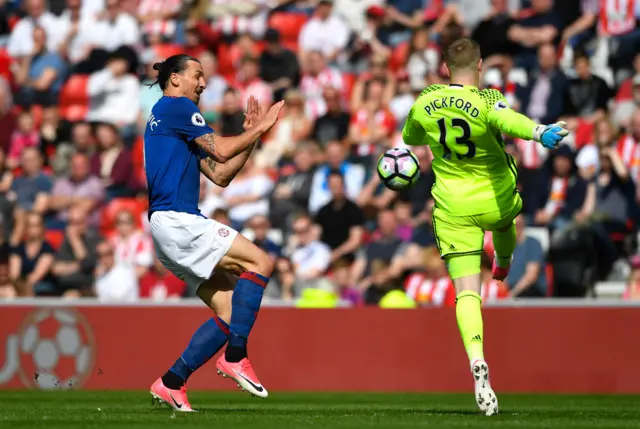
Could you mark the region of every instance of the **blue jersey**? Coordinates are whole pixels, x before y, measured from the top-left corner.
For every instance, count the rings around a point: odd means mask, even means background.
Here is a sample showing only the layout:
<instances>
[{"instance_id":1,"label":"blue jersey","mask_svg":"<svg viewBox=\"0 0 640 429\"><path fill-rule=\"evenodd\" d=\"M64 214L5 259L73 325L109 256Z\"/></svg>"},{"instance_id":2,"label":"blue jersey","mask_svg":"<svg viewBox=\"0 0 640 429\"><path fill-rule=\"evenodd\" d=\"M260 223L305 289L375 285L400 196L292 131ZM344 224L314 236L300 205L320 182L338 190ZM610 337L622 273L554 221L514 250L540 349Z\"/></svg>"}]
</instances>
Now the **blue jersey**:
<instances>
[{"instance_id":1,"label":"blue jersey","mask_svg":"<svg viewBox=\"0 0 640 429\"><path fill-rule=\"evenodd\" d=\"M148 184L149 198L149 216L156 211L174 211L200 215L198 207L200 182L200 172L199 165L200 159L206 157L206 153L195 144L194 139L214 131L207 124L195 103L188 98L163 96L153 107L147 123L144 138L144 151L145 171Z\"/></svg>"}]
</instances>

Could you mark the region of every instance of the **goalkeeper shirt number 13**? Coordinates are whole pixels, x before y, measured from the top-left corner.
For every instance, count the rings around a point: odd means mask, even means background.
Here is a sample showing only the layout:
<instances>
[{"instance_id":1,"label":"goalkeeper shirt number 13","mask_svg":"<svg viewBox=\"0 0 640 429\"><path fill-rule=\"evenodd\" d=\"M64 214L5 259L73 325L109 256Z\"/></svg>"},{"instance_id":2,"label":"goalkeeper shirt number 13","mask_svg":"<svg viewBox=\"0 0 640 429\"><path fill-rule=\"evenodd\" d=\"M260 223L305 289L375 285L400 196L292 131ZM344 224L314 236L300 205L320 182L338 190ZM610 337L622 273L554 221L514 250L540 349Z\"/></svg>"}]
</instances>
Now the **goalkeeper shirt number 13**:
<instances>
[{"instance_id":1,"label":"goalkeeper shirt number 13","mask_svg":"<svg viewBox=\"0 0 640 429\"><path fill-rule=\"evenodd\" d=\"M506 152L502 132L530 140L536 123L510 109L503 94L493 89L479 91L475 86L447 85L431 85L422 92L413 105L403 129L403 141L410 146L429 145L434 157L432 166L436 179L432 192L436 203L439 208L455 216L466 216L492 212L510 207L516 189L517 171L515 160Z\"/></svg>"}]
</instances>

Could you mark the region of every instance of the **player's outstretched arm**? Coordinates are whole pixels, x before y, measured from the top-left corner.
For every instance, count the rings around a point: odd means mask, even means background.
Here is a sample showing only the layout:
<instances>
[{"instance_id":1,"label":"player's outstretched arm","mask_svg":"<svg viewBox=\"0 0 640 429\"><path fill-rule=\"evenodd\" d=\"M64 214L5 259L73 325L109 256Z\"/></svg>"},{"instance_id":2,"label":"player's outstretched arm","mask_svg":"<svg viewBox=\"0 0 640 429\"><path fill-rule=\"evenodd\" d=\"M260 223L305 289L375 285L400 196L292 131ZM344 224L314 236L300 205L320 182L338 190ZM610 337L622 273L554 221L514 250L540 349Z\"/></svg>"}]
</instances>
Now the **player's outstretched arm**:
<instances>
[{"instance_id":1,"label":"player's outstretched arm","mask_svg":"<svg viewBox=\"0 0 640 429\"><path fill-rule=\"evenodd\" d=\"M218 186L225 187L232 181L248 159L256 143L254 142L244 151L235 157L229 160L225 163L219 163L210 157L204 158L200 160L200 170L207 178Z\"/></svg>"},{"instance_id":2,"label":"player's outstretched arm","mask_svg":"<svg viewBox=\"0 0 640 429\"><path fill-rule=\"evenodd\" d=\"M568 133L565 123L561 122L549 125L540 125L526 116L514 111L509 107L503 94L496 90L485 90L484 92L488 98L487 112L487 120L494 128L511 136L520 138L526 140L534 140L543 144L543 146L549 149L555 148L559 143Z\"/></svg>"},{"instance_id":3,"label":"player's outstretched arm","mask_svg":"<svg viewBox=\"0 0 640 429\"><path fill-rule=\"evenodd\" d=\"M215 161L223 164L243 152L257 141L260 137L271 129L276 122L280 112L284 104L284 100L273 105L262 119L252 128L237 136L231 137L223 137L219 136L214 133L207 133L195 139L195 143L202 149Z\"/></svg>"}]
</instances>

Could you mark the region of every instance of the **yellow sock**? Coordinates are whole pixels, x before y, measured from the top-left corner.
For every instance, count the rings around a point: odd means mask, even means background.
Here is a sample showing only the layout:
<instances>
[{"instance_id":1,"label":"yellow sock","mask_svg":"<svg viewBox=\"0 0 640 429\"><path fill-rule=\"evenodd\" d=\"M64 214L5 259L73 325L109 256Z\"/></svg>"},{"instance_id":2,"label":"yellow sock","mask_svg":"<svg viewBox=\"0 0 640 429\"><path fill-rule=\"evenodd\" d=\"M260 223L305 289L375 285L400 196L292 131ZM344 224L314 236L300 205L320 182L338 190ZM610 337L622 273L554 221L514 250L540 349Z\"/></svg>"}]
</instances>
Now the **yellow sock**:
<instances>
[{"instance_id":1,"label":"yellow sock","mask_svg":"<svg viewBox=\"0 0 640 429\"><path fill-rule=\"evenodd\" d=\"M481 311L481 305L482 299L476 292L465 291L458 294L456 298L456 316L463 343L467 352L470 362L479 359L484 361L483 346L483 323Z\"/></svg>"}]
</instances>

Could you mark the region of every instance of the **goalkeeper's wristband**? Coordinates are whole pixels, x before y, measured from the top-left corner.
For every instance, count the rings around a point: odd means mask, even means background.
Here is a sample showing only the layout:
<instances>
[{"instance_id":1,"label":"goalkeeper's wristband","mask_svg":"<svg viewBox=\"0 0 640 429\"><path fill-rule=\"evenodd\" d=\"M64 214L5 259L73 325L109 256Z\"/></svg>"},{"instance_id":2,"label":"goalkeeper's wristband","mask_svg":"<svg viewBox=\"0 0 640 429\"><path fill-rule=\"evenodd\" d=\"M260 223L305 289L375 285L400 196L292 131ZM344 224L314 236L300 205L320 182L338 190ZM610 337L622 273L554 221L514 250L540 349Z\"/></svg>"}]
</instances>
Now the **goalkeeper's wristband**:
<instances>
[{"instance_id":1,"label":"goalkeeper's wristband","mask_svg":"<svg viewBox=\"0 0 640 429\"><path fill-rule=\"evenodd\" d=\"M539 125L534 126L532 133L533 137L533 140L537 142L541 142L542 136L547 126L539 124Z\"/></svg>"}]
</instances>

